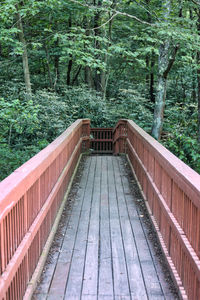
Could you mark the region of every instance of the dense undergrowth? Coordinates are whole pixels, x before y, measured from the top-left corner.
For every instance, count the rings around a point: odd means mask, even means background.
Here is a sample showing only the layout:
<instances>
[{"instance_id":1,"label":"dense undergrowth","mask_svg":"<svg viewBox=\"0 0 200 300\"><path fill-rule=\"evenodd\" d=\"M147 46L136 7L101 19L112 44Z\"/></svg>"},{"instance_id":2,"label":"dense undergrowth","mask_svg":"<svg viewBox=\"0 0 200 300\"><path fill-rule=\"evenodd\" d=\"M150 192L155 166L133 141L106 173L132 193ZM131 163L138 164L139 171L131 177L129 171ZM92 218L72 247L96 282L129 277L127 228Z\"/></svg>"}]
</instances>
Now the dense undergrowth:
<instances>
[{"instance_id":1,"label":"dense undergrowth","mask_svg":"<svg viewBox=\"0 0 200 300\"><path fill-rule=\"evenodd\" d=\"M15 90L10 85L4 96L5 87L1 90L0 107L0 180L4 178L35 154L41 150L59 135L71 124L78 118L87 118L91 119L91 126L96 127L113 127L119 119L124 118L130 119L134 121L150 134L153 115L153 107L151 103L147 101L139 86L129 86L125 89L119 89L114 96L103 100L100 94L93 90L89 89L84 86L78 87L65 88L59 94L50 92L46 90L37 91L31 97L26 95L23 91ZM164 132L162 142L165 146L181 159L197 171L200 172L200 160L199 147L196 136L197 129L197 110L194 104L179 103L175 108L172 101L168 100L166 107Z\"/></svg>"}]
</instances>

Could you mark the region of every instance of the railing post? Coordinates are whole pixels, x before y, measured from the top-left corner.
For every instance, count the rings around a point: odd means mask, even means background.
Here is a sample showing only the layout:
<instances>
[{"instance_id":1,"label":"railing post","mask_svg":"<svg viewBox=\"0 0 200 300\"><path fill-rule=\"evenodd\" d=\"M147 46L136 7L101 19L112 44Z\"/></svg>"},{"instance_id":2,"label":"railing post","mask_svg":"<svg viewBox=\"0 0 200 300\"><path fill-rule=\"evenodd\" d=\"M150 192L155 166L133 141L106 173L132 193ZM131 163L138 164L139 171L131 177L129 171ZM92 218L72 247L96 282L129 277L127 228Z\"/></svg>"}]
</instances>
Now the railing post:
<instances>
[{"instance_id":1,"label":"railing post","mask_svg":"<svg viewBox=\"0 0 200 300\"><path fill-rule=\"evenodd\" d=\"M121 119L116 126L113 131L113 154L116 155L120 153L126 153L126 148L127 130L127 120Z\"/></svg>"},{"instance_id":2,"label":"railing post","mask_svg":"<svg viewBox=\"0 0 200 300\"><path fill-rule=\"evenodd\" d=\"M1 258L1 264L0 269L1 273L0 274L4 272L5 268L5 249L4 245L5 247L4 236L4 223L2 219L2 223L0 225L0 233L1 237L0 241L1 245L0 243L1 251L1 255L0 260Z\"/></svg>"},{"instance_id":3,"label":"railing post","mask_svg":"<svg viewBox=\"0 0 200 300\"><path fill-rule=\"evenodd\" d=\"M88 119L83 119L82 122L82 131L81 135L82 139L82 152L85 152L89 150L90 148L90 120Z\"/></svg>"}]
</instances>

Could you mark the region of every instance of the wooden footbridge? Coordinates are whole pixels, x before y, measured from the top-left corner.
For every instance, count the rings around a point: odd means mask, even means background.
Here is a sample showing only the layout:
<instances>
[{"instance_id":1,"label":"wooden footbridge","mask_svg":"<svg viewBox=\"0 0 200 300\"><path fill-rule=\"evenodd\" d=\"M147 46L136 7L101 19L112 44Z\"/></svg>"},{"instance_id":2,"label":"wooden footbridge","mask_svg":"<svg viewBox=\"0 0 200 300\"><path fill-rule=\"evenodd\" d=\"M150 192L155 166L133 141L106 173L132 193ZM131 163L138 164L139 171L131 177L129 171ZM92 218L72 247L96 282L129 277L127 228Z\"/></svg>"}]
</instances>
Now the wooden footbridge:
<instances>
[{"instance_id":1,"label":"wooden footbridge","mask_svg":"<svg viewBox=\"0 0 200 300\"><path fill-rule=\"evenodd\" d=\"M200 176L130 120L120 120L114 129L90 129L90 121L85 119L76 121L57 139L0 183L0 300L41 299L69 299L104 300L183 299L196 300L200 299ZM153 247L149 241L143 213L138 206L144 203L155 231L167 265L178 292L178 296L171 292ZM51 258L47 258L48 253L59 223L59 219L63 220L56 246L56 251L50 252ZM76 188L69 193L80 159L82 168L76 181ZM126 164L129 164L135 179L128 177ZM42 272L43 278L40 285L36 286ZM95 155L81 155L90 152L99 154ZM43 271L46 258L49 263ZM136 180L140 189L140 193L135 185ZM120 157L116 154L126 154Z\"/></svg>"}]
</instances>

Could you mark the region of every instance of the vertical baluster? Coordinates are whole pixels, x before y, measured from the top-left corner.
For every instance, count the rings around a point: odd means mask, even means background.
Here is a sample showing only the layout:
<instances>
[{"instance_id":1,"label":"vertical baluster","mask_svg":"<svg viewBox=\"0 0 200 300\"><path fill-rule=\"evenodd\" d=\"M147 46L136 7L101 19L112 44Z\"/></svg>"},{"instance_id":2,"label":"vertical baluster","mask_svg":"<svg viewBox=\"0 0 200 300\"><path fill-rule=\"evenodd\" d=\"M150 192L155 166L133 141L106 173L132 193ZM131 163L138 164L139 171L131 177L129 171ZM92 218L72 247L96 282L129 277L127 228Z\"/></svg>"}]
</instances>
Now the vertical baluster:
<instances>
[{"instance_id":1,"label":"vertical baluster","mask_svg":"<svg viewBox=\"0 0 200 300\"><path fill-rule=\"evenodd\" d=\"M5 269L5 244L4 240L5 242L4 233L4 221L2 220L0 225L1 235L1 242L0 240L1 244L1 265L2 273Z\"/></svg>"}]
</instances>

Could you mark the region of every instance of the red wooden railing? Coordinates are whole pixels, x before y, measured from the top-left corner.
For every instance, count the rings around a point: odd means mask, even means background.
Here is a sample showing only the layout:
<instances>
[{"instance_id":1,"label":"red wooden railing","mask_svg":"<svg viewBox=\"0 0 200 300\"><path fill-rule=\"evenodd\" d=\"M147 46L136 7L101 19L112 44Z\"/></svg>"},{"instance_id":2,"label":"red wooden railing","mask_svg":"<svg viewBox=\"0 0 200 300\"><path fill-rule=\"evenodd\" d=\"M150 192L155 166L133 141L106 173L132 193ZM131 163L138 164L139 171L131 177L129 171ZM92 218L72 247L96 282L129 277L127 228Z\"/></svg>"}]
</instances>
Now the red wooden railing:
<instances>
[{"instance_id":1,"label":"red wooden railing","mask_svg":"<svg viewBox=\"0 0 200 300\"><path fill-rule=\"evenodd\" d=\"M2 182L0 184L0 285L0 300L15 300L22 299L28 283L34 271L46 241L70 180L72 174L76 165L82 149L85 150L89 147L89 140L90 124L89 120L77 120L74 124L69 127L63 134L47 147L19 168Z\"/></svg>"},{"instance_id":2,"label":"red wooden railing","mask_svg":"<svg viewBox=\"0 0 200 300\"><path fill-rule=\"evenodd\" d=\"M99 153L103 154L104 153L109 154L113 153L113 128L91 128L90 133L90 148L93 154L94 153Z\"/></svg>"},{"instance_id":3,"label":"red wooden railing","mask_svg":"<svg viewBox=\"0 0 200 300\"><path fill-rule=\"evenodd\" d=\"M200 176L177 158L165 148L146 133L133 122L128 120L120 120L112 133L110 129L91 130L91 145L89 140L90 132L90 120L78 120L67 129L60 137L0 183L0 300L17 300L22 298L36 266L60 205L81 152L90 148L93 142L94 150L100 152L111 151L111 145L107 143L113 143L113 154L127 153L129 161L141 187L149 213L158 235L161 245L182 298L193 300L200 299Z\"/></svg>"},{"instance_id":4,"label":"red wooden railing","mask_svg":"<svg viewBox=\"0 0 200 300\"><path fill-rule=\"evenodd\" d=\"M132 121L126 121L124 120L119 122L114 131L114 153L127 152L132 168L142 189L146 204L160 241L163 250L171 270L180 292L180 296L184 299L195 300L200 299L200 175L195 172L139 127ZM126 142L124 140L124 135L127 135Z\"/></svg>"}]
</instances>

